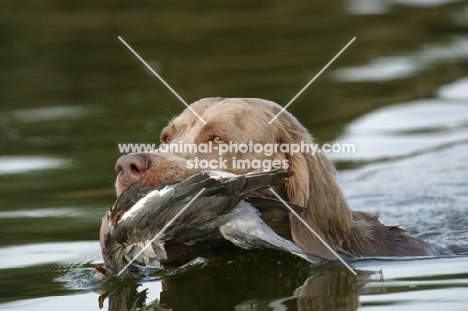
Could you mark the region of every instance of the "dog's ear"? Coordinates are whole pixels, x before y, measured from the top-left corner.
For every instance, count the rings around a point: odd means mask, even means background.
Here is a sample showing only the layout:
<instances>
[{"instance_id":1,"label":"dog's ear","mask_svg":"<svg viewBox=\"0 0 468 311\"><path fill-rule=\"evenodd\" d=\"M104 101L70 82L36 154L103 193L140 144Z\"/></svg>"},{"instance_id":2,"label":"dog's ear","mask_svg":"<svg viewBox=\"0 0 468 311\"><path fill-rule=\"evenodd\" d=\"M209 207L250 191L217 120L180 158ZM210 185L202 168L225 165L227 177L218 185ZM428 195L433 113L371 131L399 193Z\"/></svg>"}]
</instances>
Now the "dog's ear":
<instances>
[{"instance_id":1,"label":"dog's ear","mask_svg":"<svg viewBox=\"0 0 468 311\"><path fill-rule=\"evenodd\" d=\"M287 153L285 156L288 163L288 170L294 172L294 174L289 180L285 187L286 192L289 200L297 205L305 207L309 201L310 191L309 185L311 181L309 172L307 155L300 153ZM284 124L282 118L279 123L280 128L278 132L277 141L278 144L285 144L291 146L295 143L300 145L301 141L309 143L312 143L312 139L309 134L291 126L290 121Z\"/></svg>"},{"instance_id":2,"label":"dog's ear","mask_svg":"<svg viewBox=\"0 0 468 311\"><path fill-rule=\"evenodd\" d=\"M286 193L290 201L305 208L301 216L334 250L339 249L351 232L352 214L335 179L335 170L333 166L323 155L317 152L313 155L310 149L309 152L286 154L286 158L289 162L289 170L295 172L286 185ZM306 129L291 115L286 112L278 118L277 129L277 143L305 145L314 143L312 138ZM291 231L294 242L303 249L313 254L330 259L337 259L334 255L300 221L291 214Z\"/></svg>"}]
</instances>

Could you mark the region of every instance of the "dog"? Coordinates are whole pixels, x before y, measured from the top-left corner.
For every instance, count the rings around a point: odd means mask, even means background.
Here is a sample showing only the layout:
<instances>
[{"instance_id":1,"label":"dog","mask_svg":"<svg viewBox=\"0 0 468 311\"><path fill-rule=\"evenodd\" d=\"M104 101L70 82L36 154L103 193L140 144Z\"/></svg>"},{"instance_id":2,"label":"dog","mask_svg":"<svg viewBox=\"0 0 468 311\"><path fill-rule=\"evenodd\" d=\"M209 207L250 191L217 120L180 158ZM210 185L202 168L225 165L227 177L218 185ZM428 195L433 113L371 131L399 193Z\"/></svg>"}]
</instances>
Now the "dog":
<instances>
[{"instance_id":1,"label":"dog","mask_svg":"<svg viewBox=\"0 0 468 311\"><path fill-rule=\"evenodd\" d=\"M305 127L292 115L286 111L281 112L282 107L271 101L249 98L205 98L193 103L179 115L172 119L162 131L160 138L161 146L174 147L185 145L205 146L189 152L174 148L168 152L161 149L153 153L135 153L122 156L116 162L115 169L118 175L115 185L117 196L134 182L139 182L145 187L180 181L202 171L195 163L217 163L223 165L223 170L236 174L244 174L254 169L246 165L238 165L240 160L244 163L280 164L283 170L295 172L287 183L274 188L285 200L303 208L300 216L336 253L345 258L365 257L424 256L449 255L453 254L451 249L442 247L411 237L400 226L387 226L379 222L378 215L351 210L335 178L336 170L323 154L306 152L283 152L280 148L268 153L246 152L233 148L225 151L220 158L219 150L224 147L245 144L265 146L272 145L313 144L314 140ZM331 260L338 259L304 224L286 210L282 209L266 209L261 210L262 220L278 235L292 242L310 255ZM277 115L276 120L268 124ZM210 145L212 150L206 151Z\"/></svg>"}]
</instances>

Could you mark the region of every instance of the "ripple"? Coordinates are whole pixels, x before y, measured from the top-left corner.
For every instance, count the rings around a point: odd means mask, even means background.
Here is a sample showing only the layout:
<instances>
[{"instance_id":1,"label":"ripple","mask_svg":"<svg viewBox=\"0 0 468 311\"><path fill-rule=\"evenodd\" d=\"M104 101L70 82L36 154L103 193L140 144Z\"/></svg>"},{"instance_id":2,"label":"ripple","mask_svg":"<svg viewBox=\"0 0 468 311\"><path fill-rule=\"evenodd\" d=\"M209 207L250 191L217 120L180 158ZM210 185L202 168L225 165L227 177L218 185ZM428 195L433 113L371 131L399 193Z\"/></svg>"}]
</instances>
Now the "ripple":
<instances>
[{"instance_id":1,"label":"ripple","mask_svg":"<svg viewBox=\"0 0 468 311\"><path fill-rule=\"evenodd\" d=\"M96 275L97 271L93 268L77 268L68 272L64 275L56 279L56 281L64 283L65 287L70 289L81 290L98 290L102 287L102 283L97 281Z\"/></svg>"},{"instance_id":2,"label":"ripple","mask_svg":"<svg viewBox=\"0 0 468 311\"><path fill-rule=\"evenodd\" d=\"M55 107L47 107L12 111L6 115L12 119L27 123L67 119L76 119L81 118L88 115L89 113L88 109L84 107L80 106L59 106Z\"/></svg>"},{"instance_id":3,"label":"ripple","mask_svg":"<svg viewBox=\"0 0 468 311\"><path fill-rule=\"evenodd\" d=\"M334 78L338 81L343 82L363 82L367 81L371 82L382 81L386 81L410 77L414 75L419 69L416 64L408 57L383 57L373 60L368 64L360 66L350 67L335 70L333 73Z\"/></svg>"},{"instance_id":4,"label":"ripple","mask_svg":"<svg viewBox=\"0 0 468 311\"><path fill-rule=\"evenodd\" d=\"M0 248L0 269L4 269L15 268L60 262L69 265L77 264L77 265L89 262L102 262L100 246L98 241L81 241L79 242L69 242L65 243L61 242L57 243L44 243Z\"/></svg>"},{"instance_id":5,"label":"ripple","mask_svg":"<svg viewBox=\"0 0 468 311\"><path fill-rule=\"evenodd\" d=\"M51 169L64 168L70 166L72 162L71 160L56 158L52 157L34 156L0 156L0 175L11 174L15 174L29 172L35 170Z\"/></svg>"},{"instance_id":6,"label":"ripple","mask_svg":"<svg viewBox=\"0 0 468 311\"><path fill-rule=\"evenodd\" d=\"M408 6L415 7L435 7L445 5L449 3L462 1L460 0L347 0L345 7L348 13L353 14L360 15L383 14L390 13L390 12L395 4Z\"/></svg>"},{"instance_id":7,"label":"ripple","mask_svg":"<svg viewBox=\"0 0 468 311\"><path fill-rule=\"evenodd\" d=\"M99 310L98 308L97 295L91 292L72 295L37 298L31 298L3 304L0 304L0 309L7 310L61 310L65 309L70 311L77 310Z\"/></svg>"},{"instance_id":8,"label":"ripple","mask_svg":"<svg viewBox=\"0 0 468 311\"><path fill-rule=\"evenodd\" d=\"M455 2L459 2L463 0L393 0L394 3L402 5L417 7L434 7L444 5Z\"/></svg>"},{"instance_id":9,"label":"ripple","mask_svg":"<svg viewBox=\"0 0 468 311\"><path fill-rule=\"evenodd\" d=\"M424 46L417 51L403 55L392 56L375 58L368 63L363 65L340 68L331 72L332 76L336 81L343 82L375 82L388 81L410 77L441 62L449 61L452 62L458 59L468 59L468 37L465 36L455 37L451 43L445 44L433 44Z\"/></svg>"},{"instance_id":10,"label":"ripple","mask_svg":"<svg viewBox=\"0 0 468 311\"><path fill-rule=\"evenodd\" d=\"M438 92L438 96L442 98L453 99L468 99L468 77L464 77L466 78L460 79L450 84L444 85L440 87Z\"/></svg>"},{"instance_id":11,"label":"ripple","mask_svg":"<svg viewBox=\"0 0 468 311\"><path fill-rule=\"evenodd\" d=\"M356 149L356 153L345 153L329 154L329 158L333 160L356 161L367 161L392 158L425 152L460 142L466 141L468 137L468 105L444 99L424 99L390 106L379 109L357 119L347 126L344 133L335 142L340 144L353 143Z\"/></svg>"},{"instance_id":12,"label":"ripple","mask_svg":"<svg viewBox=\"0 0 468 311\"><path fill-rule=\"evenodd\" d=\"M24 210L6 211L0 212L0 219L13 218L37 218L60 217L82 217L83 215L76 208L72 207L62 207L58 208L46 208L30 210Z\"/></svg>"}]
</instances>

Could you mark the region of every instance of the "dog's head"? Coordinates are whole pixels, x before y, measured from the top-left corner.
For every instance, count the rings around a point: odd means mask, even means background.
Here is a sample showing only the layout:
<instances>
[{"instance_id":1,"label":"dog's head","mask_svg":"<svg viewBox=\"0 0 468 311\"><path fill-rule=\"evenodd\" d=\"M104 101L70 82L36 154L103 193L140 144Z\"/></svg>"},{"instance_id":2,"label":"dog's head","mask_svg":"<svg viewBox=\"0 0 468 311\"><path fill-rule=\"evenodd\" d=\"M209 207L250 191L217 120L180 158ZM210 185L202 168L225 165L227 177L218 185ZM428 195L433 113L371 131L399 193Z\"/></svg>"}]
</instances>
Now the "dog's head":
<instances>
[{"instance_id":1,"label":"dog's head","mask_svg":"<svg viewBox=\"0 0 468 311\"><path fill-rule=\"evenodd\" d=\"M193 103L163 129L160 140L166 149L153 153L141 153L122 156L116 163L117 178L116 185L118 195L132 182L141 181L144 187L181 180L205 169L218 169L240 174L271 164L279 164L283 169L296 172L284 188L284 194L289 201L306 208L302 216L311 227L333 246L339 246L350 231L352 218L351 213L335 180L335 171L333 166L321 153L303 152L292 152L291 146L304 146L313 144L313 139L297 119L274 102L260 99L225 98L206 98ZM323 257L335 258L304 226L295 219L291 218L291 231L294 242L303 248ZM207 147L191 149L194 145ZM247 145L247 149L241 149L241 145Z\"/></svg>"}]
</instances>

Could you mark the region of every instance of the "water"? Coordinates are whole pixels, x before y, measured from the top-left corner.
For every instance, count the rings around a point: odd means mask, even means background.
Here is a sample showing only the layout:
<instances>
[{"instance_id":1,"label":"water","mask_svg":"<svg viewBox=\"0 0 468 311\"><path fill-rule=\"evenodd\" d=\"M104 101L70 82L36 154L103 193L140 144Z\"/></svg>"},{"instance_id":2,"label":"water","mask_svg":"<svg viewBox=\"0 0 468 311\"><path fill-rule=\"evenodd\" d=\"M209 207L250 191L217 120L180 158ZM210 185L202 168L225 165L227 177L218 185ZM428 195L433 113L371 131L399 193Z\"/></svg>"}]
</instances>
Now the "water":
<instances>
[{"instance_id":1,"label":"water","mask_svg":"<svg viewBox=\"0 0 468 311\"><path fill-rule=\"evenodd\" d=\"M201 261L184 269L165 271L139 283L94 280L94 265L102 262L97 238L101 217L113 202L114 161L119 157L117 143L155 143L166 122L185 108L116 38L121 35L188 102L210 96L267 98L284 105L355 35L357 39L288 109L322 142L355 142L356 154L329 154L339 169L339 181L353 209L379 213L384 224L401 225L413 235L441 245L468 242L468 1L425 1L354 0L311 3L307 1L269 2L231 1L222 2L142 1L125 4L108 1L33 1L21 2L6 0L0 6L0 310L98 310L101 304L103 309L120 310L143 308L182 310L409 310L465 310L468 302L468 257L418 258L368 258L351 263L359 272L356 278L343 268L327 264L314 268L286 255L245 254L246 260L207 265Z\"/></svg>"}]
</instances>

